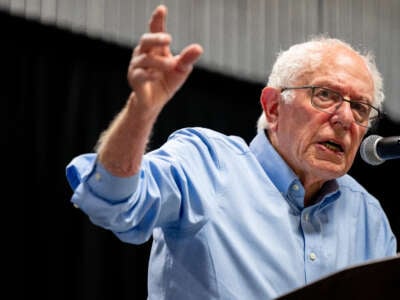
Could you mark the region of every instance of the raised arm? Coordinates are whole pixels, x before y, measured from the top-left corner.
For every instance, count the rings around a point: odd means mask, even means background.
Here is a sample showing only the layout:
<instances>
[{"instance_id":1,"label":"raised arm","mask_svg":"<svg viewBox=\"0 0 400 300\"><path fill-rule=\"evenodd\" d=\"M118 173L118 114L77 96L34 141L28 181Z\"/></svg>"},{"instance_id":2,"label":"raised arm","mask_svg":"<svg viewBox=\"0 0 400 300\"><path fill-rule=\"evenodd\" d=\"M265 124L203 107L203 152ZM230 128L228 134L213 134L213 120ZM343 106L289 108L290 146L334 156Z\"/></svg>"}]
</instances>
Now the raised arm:
<instances>
[{"instance_id":1,"label":"raised arm","mask_svg":"<svg viewBox=\"0 0 400 300\"><path fill-rule=\"evenodd\" d=\"M140 167L141 160L146 148L148 140L157 117L163 108L185 81L192 70L194 64L202 53L202 48L197 44L192 44L183 49L178 55L173 55L170 48L171 36L165 31L166 23L167 9L164 5L160 5L154 11L149 22L149 32L142 35L138 45L134 50L128 69L127 79L132 91L125 106L112 122L107 130L102 133L97 146L98 158L105 168L115 176L126 177L136 174Z\"/></svg>"}]
</instances>

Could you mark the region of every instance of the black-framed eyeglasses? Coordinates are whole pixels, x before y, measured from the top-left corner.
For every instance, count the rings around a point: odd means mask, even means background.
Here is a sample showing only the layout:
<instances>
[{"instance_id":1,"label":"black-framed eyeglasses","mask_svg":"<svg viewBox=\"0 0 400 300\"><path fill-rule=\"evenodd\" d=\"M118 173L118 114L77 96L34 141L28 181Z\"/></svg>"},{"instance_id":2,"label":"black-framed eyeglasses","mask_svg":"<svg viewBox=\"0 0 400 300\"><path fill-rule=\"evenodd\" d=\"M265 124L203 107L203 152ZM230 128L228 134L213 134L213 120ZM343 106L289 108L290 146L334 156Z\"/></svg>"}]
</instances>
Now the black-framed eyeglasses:
<instances>
[{"instance_id":1,"label":"black-framed eyeglasses","mask_svg":"<svg viewBox=\"0 0 400 300\"><path fill-rule=\"evenodd\" d=\"M353 116L355 123L361 126L365 127L370 128L375 121L380 118L381 113L379 109L378 109L366 102L348 99L344 98L341 94L335 91L328 88L317 86L310 86L306 86L290 87L284 87L280 90L283 92L287 90L300 89L311 89L311 94L310 101L313 107L319 110L330 114L334 114L338 108L342 105L343 102L348 102L350 106Z\"/></svg>"}]
</instances>

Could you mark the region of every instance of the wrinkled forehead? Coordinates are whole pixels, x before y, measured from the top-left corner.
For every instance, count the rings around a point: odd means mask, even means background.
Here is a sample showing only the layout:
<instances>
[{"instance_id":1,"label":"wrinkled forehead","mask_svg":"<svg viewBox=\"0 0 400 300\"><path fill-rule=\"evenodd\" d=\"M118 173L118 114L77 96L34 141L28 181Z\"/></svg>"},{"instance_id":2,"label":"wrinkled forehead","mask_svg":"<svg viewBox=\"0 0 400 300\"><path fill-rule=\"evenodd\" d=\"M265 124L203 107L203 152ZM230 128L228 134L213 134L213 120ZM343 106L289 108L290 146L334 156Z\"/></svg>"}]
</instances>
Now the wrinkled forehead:
<instances>
[{"instance_id":1,"label":"wrinkled forehead","mask_svg":"<svg viewBox=\"0 0 400 300\"><path fill-rule=\"evenodd\" d=\"M312 66L310 66L310 71L305 73L303 79L307 81L308 84L318 81L319 79L328 81L333 85L337 85L343 87L343 90L347 88L363 94L369 94L371 99L373 99L374 91L374 84L372 75L364 59L356 51L340 46L336 46L327 49L321 54L319 63Z\"/></svg>"}]
</instances>

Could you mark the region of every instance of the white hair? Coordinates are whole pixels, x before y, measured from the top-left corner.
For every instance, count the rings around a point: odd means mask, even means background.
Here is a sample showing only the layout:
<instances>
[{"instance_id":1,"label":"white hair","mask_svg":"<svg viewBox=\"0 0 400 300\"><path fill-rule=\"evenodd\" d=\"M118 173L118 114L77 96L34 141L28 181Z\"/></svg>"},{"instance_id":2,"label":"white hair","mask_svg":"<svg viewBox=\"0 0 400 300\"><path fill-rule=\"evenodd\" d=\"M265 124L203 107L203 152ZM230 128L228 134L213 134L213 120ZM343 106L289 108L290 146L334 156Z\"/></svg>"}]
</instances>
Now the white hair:
<instances>
[{"instance_id":1,"label":"white hair","mask_svg":"<svg viewBox=\"0 0 400 300\"><path fill-rule=\"evenodd\" d=\"M364 61L372 77L374 85L374 94L373 105L379 109L382 107L384 99L383 84L383 79L376 65L374 55L369 51L360 51L355 49L347 43L341 40L322 36L311 38L309 41L291 46L290 48L284 51L280 51L274 64L268 80L267 86L279 89L283 87L292 85L303 76L314 71L322 62L323 56L325 49L340 46L344 47L358 54ZM268 128L268 123L263 110L257 122L257 130L261 131ZM284 101L289 102L293 99L293 91L287 91L282 94Z\"/></svg>"}]
</instances>

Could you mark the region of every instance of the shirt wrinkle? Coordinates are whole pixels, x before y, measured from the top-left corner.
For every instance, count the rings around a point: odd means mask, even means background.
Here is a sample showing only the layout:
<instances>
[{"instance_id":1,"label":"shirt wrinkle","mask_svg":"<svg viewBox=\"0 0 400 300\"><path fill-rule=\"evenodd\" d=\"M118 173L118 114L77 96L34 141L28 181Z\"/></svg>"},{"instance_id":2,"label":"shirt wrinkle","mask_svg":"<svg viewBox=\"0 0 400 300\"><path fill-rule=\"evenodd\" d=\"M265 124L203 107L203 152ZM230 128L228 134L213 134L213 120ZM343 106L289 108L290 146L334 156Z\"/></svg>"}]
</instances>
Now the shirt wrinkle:
<instances>
[{"instance_id":1,"label":"shirt wrinkle","mask_svg":"<svg viewBox=\"0 0 400 300\"><path fill-rule=\"evenodd\" d=\"M136 177L123 181L104 171L100 176L93 172L88 175L94 193L90 192L88 185L83 182L85 174L96 165L96 154L83 154L73 160L68 167L67 177L75 188L71 201L99 225L114 232L121 240L137 244L145 242L148 235L153 233L153 241L148 270L148 286L150 299L170 300L167 295L174 295L174 300L232 299L232 295L238 299L254 300L275 298L355 263L396 254L397 242L384 212L376 199L349 175L326 183L318 196L321 201L304 209L304 190L298 178L275 150L264 133L257 134L248 146L242 139L199 127L179 130L171 135L162 148L165 154L161 163L152 168L142 163L141 178ZM130 220L142 220L136 227L123 221ZM183 171L172 175L169 169L171 165ZM120 201L116 201L121 194L130 196ZM154 159L151 153L146 153L145 159ZM125 235L117 232L122 228L126 231ZM375 209L367 209L372 202ZM157 205L145 205L156 201Z\"/></svg>"}]
</instances>

